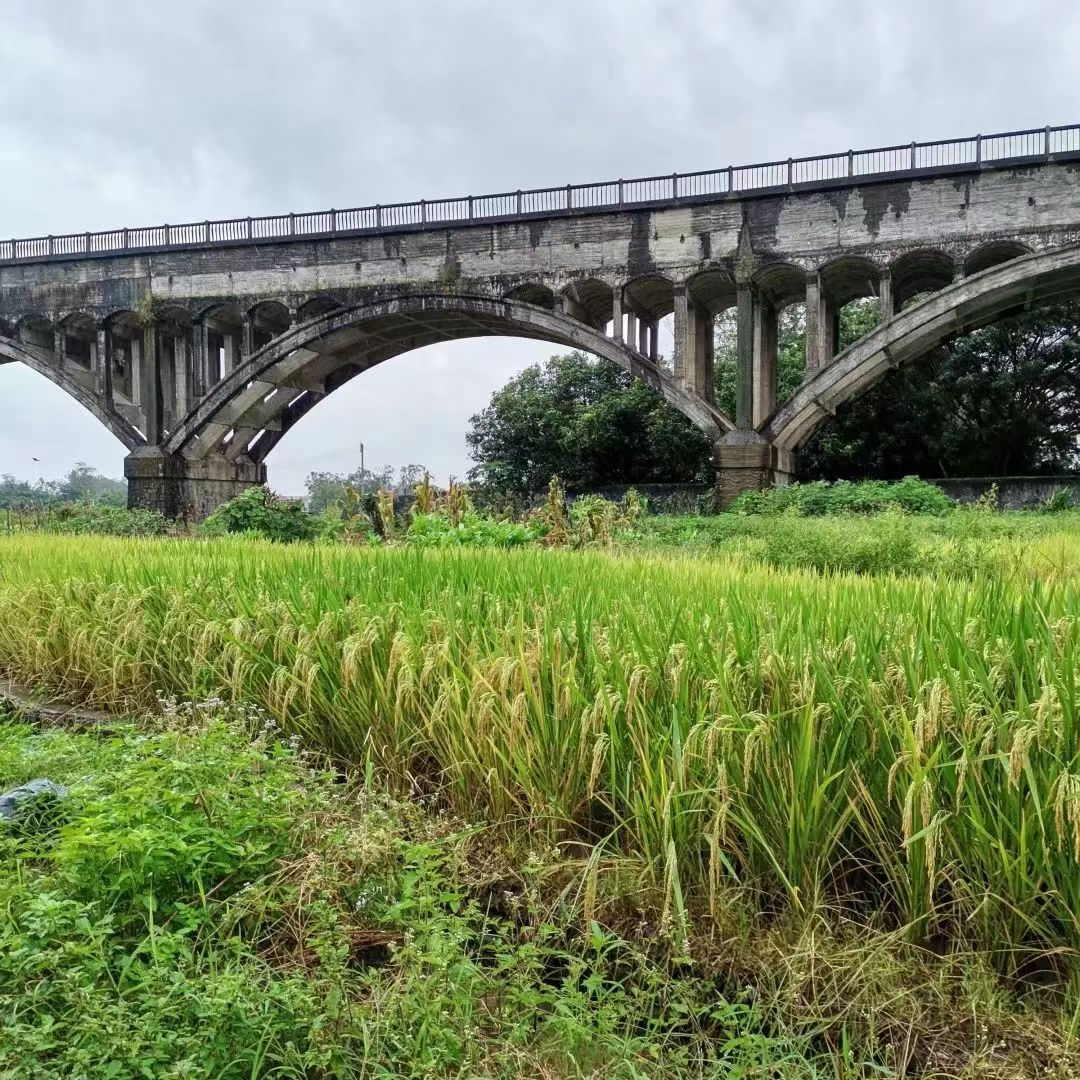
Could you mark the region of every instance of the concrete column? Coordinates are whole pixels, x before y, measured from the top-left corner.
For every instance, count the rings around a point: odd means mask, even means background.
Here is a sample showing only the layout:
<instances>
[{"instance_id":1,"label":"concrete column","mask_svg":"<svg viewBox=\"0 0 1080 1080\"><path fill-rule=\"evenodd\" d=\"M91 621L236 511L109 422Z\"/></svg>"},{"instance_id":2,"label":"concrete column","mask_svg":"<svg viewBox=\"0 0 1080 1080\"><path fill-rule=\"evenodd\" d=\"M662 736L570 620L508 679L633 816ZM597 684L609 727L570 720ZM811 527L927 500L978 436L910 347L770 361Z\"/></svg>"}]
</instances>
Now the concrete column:
<instances>
[{"instance_id":1,"label":"concrete column","mask_svg":"<svg viewBox=\"0 0 1080 1080\"><path fill-rule=\"evenodd\" d=\"M231 462L218 453L195 462L178 455L166 454L159 446L147 446L132 452L125 460L125 473L128 483L128 506L134 508L156 509L173 519L197 521L207 516L213 509L235 497L253 485L266 483L266 466L249 462Z\"/></svg>"},{"instance_id":2,"label":"concrete column","mask_svg":"<svg viewBox=\"0 0 1080 1080\"><path fill-rule=\"evenodd\" d=\"M692 392L696 392L695 376L696 372L695 353L696 339L693 330L693 322L690 303L685 286L677 286L674 291L674 339L673 372L676 383Z\"/></svg>"},{"instance_id":3,"label":"concrete column","mask_svg":"<svg viewBox=\"0 0 1080 1080\"><path fill-rule=\"evenodd\" d=\"M222 375L222 379L228 376L237 366L237 336L235 333L225 332L222 336L223 340L224 358Z\"/></svg>"},{"instance_id":4,"label":"concrete column","mask_svg":"<svg viewBox=\"0 0 1080 1080\"><path fill-rule=\"evenodd\" d=\"M812 274L807 281L806 304L806 368L808 376L815 374L829 364L835 354L834 315L831 304L823 288L818 274Z\"/></svg>"},{"instance_id":5,"label":"concrete column","mask_svg":"<svg viewBox=\"0 0 1080 1080\"><path fill-rule=\"evenodd\" d=\"M55 362L58 368L62 369L66 366L65 349L65 335L62 328L54 328L53 337L53 343L55 358Z\"/></svg>"},{"instance_id":6,"label":"concrete column","mask_svg":"<svg viewBox=\"0 0 1080 1080\"><path fill-rule=\"evenodd\" d=\"M243 321L241 339L239 344L240 350L240 361L241 363L255 351L254 334L254 325L250 312L243 314Z\"/></svg>"},{"instance_id":7,"label":"concrete column","mask_svg":"<svg viewBox=\"0 0 1080 1080\"><path fill-rule=\"evenodd\" d=\"M752 287L749 283L740 283L737 287L737 392L736 425L742 432L752 429L753 409L753 345L754 323L754 295Z\"/></svg>"},{"instance_id":8,"label":"concrete column","mask_svg":"<svg viewBox=\"0 0 1080 1080\"><path fill-rule=\"evenodd\" d=\"M155 445L160 441L162 434L162 426L163 402L158 329L154 324L144 328L140 361L141 407L144 418L144 434L149 445Z\"/></svg>"},{"instance_id":9,"label":"concrete column","mask_svg":"<svg viewBox=\"0 0 1080 1080\"><path fill-rule=\"evenodd\" d=\"M659 319L652 319L649 324L649 349L648 356L654 363L659 361Z\"/></svg>"},{"instance_id":10,"label":"concrete column","mask_svg":"<svg viewBox=\"0 0 1080 1080\"><path fill-rule=\"evenodd\" d=\"M143 356L142 337L134 337L129 340L129 351L130 357L128 379L131 391L131 403L140 410L143 397L142 389Z\"/></svg>"},{"instance_id":11,"label":"concrete column","mask_svg":"<svg viewBox=\"0 0 1080 1080\"><path fill-rule=\"evenodd\" d=\"M615 341L622 342L624 337L623 328L622 293L622 286L616 286L613 291L612 320L612 336Z\"/></svg>"},{"instance_id":12,"label":"concrete column","mask_svg":"<svg viewBox=\"0 0 1080 1080\"><path fill-rule=\"evenodd\" d=\"M789 483L795 473L795 456L790 452L781 450L767 442L755 432L733 431L714 444L712 457L716 475L715 500L718 508L726 506L738 495L747 490L760 490Z\"/></svg>"},{"instance_id":13,"label":"concrete column","mask_svg":"<svg viewBox=\"0 0 1080 1080\"><path fill-rule=\"evenodd\" d=\"M694 305L691 309L691 320L695 343L694 347L695 371L694 380L697 391L708 402L715 404L714 366L714 322L712 312L704 306Z\"/></svg>"},{"instance_id":14,"label":"concrete column","mask_svg":"<svg viewBox=\"0 0 1080 1080\"><path fill-rule=\"evenodd\" d=\"M626 344L633 349L637 349L638 343L638 321L636 313L631 309L626 312Z\"/></svg>"},{"instance_id":15,"label":"concrete column","mask_svg":"<svg viewBox=\"0 0 1080 1080\"><path fill-rule=\"evenodd\" d=\"M751 426L757 428L775 409L778 326L777 313L771 303L758 290L754 297L754 305L752 375L752 393Z\"/></svg>"},{"instance_id":16,"label":"concrete column","mask_svg":"<svg viewBox=\"0 0 1080 1080\"><path fill-rule=\"evenodd\" d=\"M193 353L192 362L194 380L193 399L198 400L210 389L209 374L209 357L208 328L204 322L196 322L192 328Z\"/></svg>"},{"instance_id":17,"label":"concrete column","mask_svg":"<svg viewBox=\"0 0 1080 1080\"><path fill-rule=\"evenodd\" d=\"M649 356L649 321L643 316L639 316L638 321L639 340L638 345L638 351L645 356Z\"/></svg>"},{"instance_id":18,"label":"concrete column","mask_svg":"<svg viewBox=\"0 0 1080 1080\"><path fill-rule=\"evenodd\" d=\"M892 287L891 270L885 268L880 274L878 289L880 320L883 323L894 317L895 312Z\"/></svg>"},{"instance_id":19,"label":"concrete column","mask_svg":"<svg viewBox=\"0 0 1080 1080\"><path fill-rule=\"evenodd\" d=\"M97 331L93 360L94 391L108 403L112 402L112 366L113 362L112 351L112 337L107 327L99 327Z\"/></svg>"}]
</instances>

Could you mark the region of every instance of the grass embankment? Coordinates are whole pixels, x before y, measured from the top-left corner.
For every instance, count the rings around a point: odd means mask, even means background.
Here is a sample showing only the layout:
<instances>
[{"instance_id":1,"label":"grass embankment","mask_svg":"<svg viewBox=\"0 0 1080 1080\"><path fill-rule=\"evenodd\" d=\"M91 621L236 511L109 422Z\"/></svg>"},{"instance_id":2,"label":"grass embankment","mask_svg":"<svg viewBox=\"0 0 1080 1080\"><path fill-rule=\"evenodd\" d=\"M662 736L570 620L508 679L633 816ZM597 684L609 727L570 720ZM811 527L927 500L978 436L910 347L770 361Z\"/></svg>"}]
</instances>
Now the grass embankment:
<instances>
[{"instance_id":1,"label":"grass embankment","mask_svg":"<svg viewBox=\"0 0 1080 1080\"><path fill-rule=\"evenodd\" d=\"M238 542L194 543L15 537L0 541L0 670L116 709L153 707L157 693L256 702L307 743L364 766L401 792L423 791L466 820L490 822L505 844L561 845L576 919L662 942L670 964L723 973L724 1001L739 976L761 989L764 956L779 973L768 991L773 1032L823 1031L830 1075L871 1076L869 1063L945 1068L928 1048L927 1031L947 1025L951 1006L960 1032L945 1075L1035 1075L1070 1041L1080 993L1075 951L1080 943L1080 775L1076 684L1080 599L1073 585L1080 539L1069 521L1034 538L998 536L992 545L1014 572L987 577L977 563L934 576L826 575L778 570L747 549L726 560L629 557L587 553L302 549ZM1016 1001L996 994L1031 992L1051 1027L1025 1027ZM881 518L860 523L798 524L812 543L822 527L879 532ZM1031 1059L1014 1068L1010 1054L1036 1030ZM1012 1014L997 1073L990 1048ZM946 535L927 542L940 551L967 540ZM923 949L944 955L927 975Z\"/></svg>"}]
</instances>

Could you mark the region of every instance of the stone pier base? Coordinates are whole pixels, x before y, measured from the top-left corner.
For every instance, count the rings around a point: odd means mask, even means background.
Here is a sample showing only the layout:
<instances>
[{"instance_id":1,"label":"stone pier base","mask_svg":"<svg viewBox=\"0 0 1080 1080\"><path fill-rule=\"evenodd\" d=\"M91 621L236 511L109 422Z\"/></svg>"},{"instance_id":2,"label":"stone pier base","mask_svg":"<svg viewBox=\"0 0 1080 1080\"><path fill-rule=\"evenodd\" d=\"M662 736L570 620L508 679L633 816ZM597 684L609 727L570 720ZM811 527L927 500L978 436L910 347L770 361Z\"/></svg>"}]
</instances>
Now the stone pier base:
<instances>
[{"instance_id":1,"label":"stone pier base","mask_svg":"<svg viewBox=\"0 0 1080 1080\"><path fill-rule=\"evenodd\" d=\"M715 500L718 509L727 505L745 490L762 490L769 487L786 485L793 479L795 468L794 454L771 445L754 431L733 431L714 444L712 457L716 475Z\"/></svg>"},{"instance_id":2,"label":"stone pier base","mask_svg":"<svg viewBox=\"0 0 1080 1080\"><path fill-rule=\"evenodd\" d=\"M201 521L217 507L235 497L253 485L266 483L266 467L247 461L230 462L222 456L213 456L197 461L190 460L178 455L170 455L155 447L146 447L132 452L125 460L129 507L158 510L170 518L191 521Z\"/></svg>"}]
</instances>

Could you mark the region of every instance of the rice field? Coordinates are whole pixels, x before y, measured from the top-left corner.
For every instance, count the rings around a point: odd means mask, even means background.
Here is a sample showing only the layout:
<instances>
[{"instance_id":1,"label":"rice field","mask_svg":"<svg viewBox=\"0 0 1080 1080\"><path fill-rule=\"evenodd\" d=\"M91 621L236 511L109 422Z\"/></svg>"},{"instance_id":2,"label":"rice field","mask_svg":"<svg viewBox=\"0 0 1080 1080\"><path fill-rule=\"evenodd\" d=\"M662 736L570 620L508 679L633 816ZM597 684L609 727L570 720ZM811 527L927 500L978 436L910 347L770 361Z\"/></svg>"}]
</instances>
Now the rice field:
<instances>
[{"instance_id":1,"label":"rice field","mask_svg":"<svg viewBox=\"0 0 1080 1080\"><path fill-rule=\"evenodd\" d=\"M160 696L257 702L287 730L405 791L432 794L455 812L579 855L586 915L603 902L611 867L631 867L641 892L653 897L674 940L688 939L720 917L731 888L755 895L762 911L804 913L827 907L899 929L912 941L978 948L1004 973L1033 967L1077 993L1076 951L1080 943L1079 595L1073 583L1080 556L1080 532L1073 523L1016 545L1013 574L820 574L737 558L599 552L427 550L284 547L249 541L129 540L18 535L0 538L0 674L112 710L152 709Z\"/></svg>"}]
</instances>

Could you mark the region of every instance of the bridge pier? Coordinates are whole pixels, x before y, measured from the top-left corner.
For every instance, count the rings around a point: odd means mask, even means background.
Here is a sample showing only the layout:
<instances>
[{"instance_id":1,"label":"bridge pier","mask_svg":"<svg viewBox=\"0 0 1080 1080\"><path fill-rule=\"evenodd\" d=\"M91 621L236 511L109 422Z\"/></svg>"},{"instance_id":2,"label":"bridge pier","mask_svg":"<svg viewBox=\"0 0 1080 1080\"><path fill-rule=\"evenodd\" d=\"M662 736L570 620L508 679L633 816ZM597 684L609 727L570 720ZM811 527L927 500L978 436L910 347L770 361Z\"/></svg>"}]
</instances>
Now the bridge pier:
<instances>
[{"instance_id":1,"label":"bridge pier","mask_svg":"<svg viewBox=\"0 0 1080 1080\"><path fill-rule=\"evenodd\" d=\"M177 454L168 454L159 447L142 447L129 454L125 460L125 475L128 485L128 507L157 510L170 518L193 522L202 520L217 507L237 496L252 486L266 482L266 466L243 460L234 462L228 460L222 455L215 455L196 461Z\"/></svg>"},{"instance_id":2,"label":"bridge pier","mask_svg":"<svg viewBox=\"0 0 1080 1080\"><path fill-rule=\"evenodd\" d=\"M754 431L734 430L713 444L712 459L716 475L715 498L717 508L723 508L745 491L786 485L793 480L795 469L795 456L792 452L779 449Z\"/></svg>"}]
</instances>

